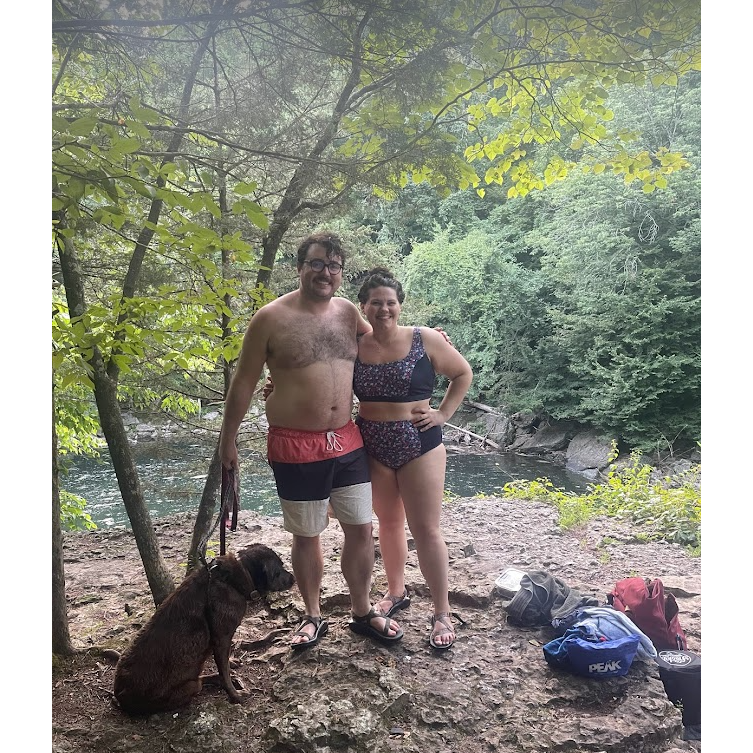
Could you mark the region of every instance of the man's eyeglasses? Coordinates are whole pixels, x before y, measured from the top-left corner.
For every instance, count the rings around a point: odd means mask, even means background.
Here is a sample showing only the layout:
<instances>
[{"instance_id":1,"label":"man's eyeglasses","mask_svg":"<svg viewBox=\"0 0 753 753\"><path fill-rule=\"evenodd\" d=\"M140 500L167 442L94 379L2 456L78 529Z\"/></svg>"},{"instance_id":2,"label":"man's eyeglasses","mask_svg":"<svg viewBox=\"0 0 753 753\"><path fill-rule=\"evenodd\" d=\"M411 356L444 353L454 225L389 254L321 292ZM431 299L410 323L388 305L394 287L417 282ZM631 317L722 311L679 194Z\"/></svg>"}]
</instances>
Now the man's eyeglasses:
<instances>
[{"instance_id":1,"label":"man's eyeglasses","mask_svg":"<svg viewBox=\"0 0 753 753\"><path fill-rule=\"evenodd\" d=\"M303 264L309 264L314 272L322 272L326 265L329 272L333 275L340 273L343 268L341 264L333 261L326 263L320 259L315 259L313 260L305 260Z\"/></svg>"}]
</instances>

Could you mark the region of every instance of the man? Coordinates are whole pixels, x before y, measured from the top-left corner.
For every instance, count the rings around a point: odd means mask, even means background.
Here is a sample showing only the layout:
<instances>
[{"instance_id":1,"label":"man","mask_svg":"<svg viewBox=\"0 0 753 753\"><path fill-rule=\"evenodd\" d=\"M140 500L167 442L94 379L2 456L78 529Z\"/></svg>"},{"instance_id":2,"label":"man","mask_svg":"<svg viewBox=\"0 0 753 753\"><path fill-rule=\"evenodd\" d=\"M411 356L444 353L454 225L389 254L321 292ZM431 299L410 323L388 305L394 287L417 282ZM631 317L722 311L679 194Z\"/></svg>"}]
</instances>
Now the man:
<instances>
[{"instance_id":1,"label":"man","mask_svg":"<svg viewBox=\"0 0 753 753\"><path fill-rule=\"evenodd\" d=\"M371 607L370 590L374 561L371 488L368 463L360 433L352 420L352 383L358 335L371 330L353 303L333 295L341 285L346 254L338 237L329 233L310 234L298 247L299 288L263 306L252 318L245 334L242 349L226 398L219 449L223 467L238 469L237 434L266 363L275 387L264 408L269 422L267 457L275 477L286 530L292 534L292 566L306 611L302 622L291 638L293 649L313 646L329 629L320 611L320 591L324 566L319 534L327 527L329 504L345 533L340 565L350 592L352 614L351 629L389 644L403 638L400 625Z\"/></svg>"}]
</instances>

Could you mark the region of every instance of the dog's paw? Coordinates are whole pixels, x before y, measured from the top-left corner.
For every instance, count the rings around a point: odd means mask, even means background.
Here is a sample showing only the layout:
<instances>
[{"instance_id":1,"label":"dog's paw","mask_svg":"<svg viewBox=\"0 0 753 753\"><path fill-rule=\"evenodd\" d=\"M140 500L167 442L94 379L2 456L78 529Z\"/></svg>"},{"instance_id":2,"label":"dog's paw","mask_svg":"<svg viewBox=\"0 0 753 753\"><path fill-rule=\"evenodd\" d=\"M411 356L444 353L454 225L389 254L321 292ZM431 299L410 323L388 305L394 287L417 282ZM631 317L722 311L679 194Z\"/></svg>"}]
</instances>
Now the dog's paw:
<instances>
[{"instance_id":1,"label":"dog's paw","mask_svg":"<svg viewBox=\"0 0 753 753\"><path fill-rule=\"evenodd\" d=\"M250 693L243 688L241 689L235 690L234 689L232 693L228 692L230 702L236 704L241 703L250 696ZM234 679L234 684L237 684L235 680Z\"/></svg>"}]
</instances>

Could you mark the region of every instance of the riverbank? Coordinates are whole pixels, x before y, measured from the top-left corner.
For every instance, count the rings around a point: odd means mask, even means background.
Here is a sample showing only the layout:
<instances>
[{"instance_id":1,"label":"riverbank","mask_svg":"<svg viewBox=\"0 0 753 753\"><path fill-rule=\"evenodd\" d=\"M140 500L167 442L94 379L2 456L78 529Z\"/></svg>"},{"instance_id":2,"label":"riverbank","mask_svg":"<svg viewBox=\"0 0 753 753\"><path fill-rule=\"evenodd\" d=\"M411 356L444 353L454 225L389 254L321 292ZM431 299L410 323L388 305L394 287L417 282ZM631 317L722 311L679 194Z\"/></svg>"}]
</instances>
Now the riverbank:
<instances>
[{"instance_id":1,"label":"riverbank","mask_svg":"<svg viewBox=\"0 0 753 753\"><path fill-rule=\"evenodd\" d=\"M701 652L701 561L678 546L659 542L641 543L639 529L617 519L599 518L569 532L559 529L555 510L545 504L493 497L454 499L443 507L443 528L450 552L451 605L456 614L458 640L452 650L438 656L427 647L430 601L412 549L406 577L414 602L398 616L406 636L397 647L385 647L355 635L348 628L348 595L338 565L342 534L334 521L323 536L326 572L322 592L322 609L330 621L330 632L315 649L293 655L286 642L303 608L297 591L276 595L267 605L252 603L235 639L236 672L252 695L242 706L229 706L221 692L209 688L185 710L133 721L111 707L112 667L103 659L102 648L123 648L154 609L139 559L129 531L66 534L64 544L67 595L72 639L81 654L58 663L53 676L53 753L156 753L168 748L190 753L209 750L318 753L335 748L352 753L378 751L480 753L560 753L576 749L620 753L700 750L700 743L682 741L681 712L668 701L655 666L635 661L628 676L597 682L549 669L540 647L554 635L549 628L523 629L507 624L503 603L494 591L494 580L506 568L545 569L582 593L603 601L617 580L632 575L661 578L679 602L681 623L692 651ZM276 520L243 510L238 531L227 535L230 549L259 540L275 548L289 567L290 539ZM187 514L155 522L159 543L176 580L181 578L194 520ZM379 558L372 587L375 600L386 584Z\"/></svg>"}]
</instances>

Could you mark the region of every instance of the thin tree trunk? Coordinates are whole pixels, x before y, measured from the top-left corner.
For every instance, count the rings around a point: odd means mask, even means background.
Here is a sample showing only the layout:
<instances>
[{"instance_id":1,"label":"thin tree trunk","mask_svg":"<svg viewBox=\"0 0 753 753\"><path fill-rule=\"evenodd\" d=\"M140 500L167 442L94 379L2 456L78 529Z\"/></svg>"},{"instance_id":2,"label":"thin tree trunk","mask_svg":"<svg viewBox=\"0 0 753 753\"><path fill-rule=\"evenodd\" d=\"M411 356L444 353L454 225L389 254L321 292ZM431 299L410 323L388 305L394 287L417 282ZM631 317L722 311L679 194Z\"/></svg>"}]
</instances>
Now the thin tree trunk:
<instances>
[{"instance_id":1,"label":"thin tree trunk","mask_svg":"<svg viewBox=\"0 0 753 753\"><path fill-rule=\"evenodd\" d=\"M89 362L93 370L94 394L100 421L111 456L121 493L155 604L159 605L174 589L174 582L161 554L150 516L144 501L136 467L123 421L117 396L117 383L108 374L99 348L95 344ZM72 239L60 235L59 252L67 302L72 319L81 317L86 309L82 275ZM57 214L60 227L64 227L64 216Z\"/></svg>"},{"instance_id":2,"label":"thin tree trunk","mask_svg":"<svg viewBox=\"0 0 753 753\"><path fill-rule=\"evenodd\" d=\"M219 457L219 438L210 463L193 531L191 544L187 556L187 575L204 560L221 483L221 465ZM224 238L229 212L227 201L227 174L222 156L222 149L220 145L220 157L217 164L220 214L220 236ZM219 121L221 109L219 75L217 68L217 55L212 55L215 62L214 77L214 102L218 133L221 129ZM222 355L223 383L223 399L227 395L232 374L232 363ZM223 247L221 253L221 273L224 281L231 275L229 252ZM232 334L230 330L230 317L223 311L221 318L222 338L226 343ZM230 294L225 294L224 299L225 306L230 310L231 300Z\"/></svg>"},{"instance_id":3,"label":"thin tree trunk","mask_svg":"<svg viewBox=\"0 0 753 753\"><path fill-rule=\"evenodd\" d=\"M61 525L61 507L59 487L58 445L55 425L55 405L54 384L53 380L52 409L52 650L54 654L69 655L76 653L71 641L67 616L62 532Z\"/></svg>"},{"instance_id":4,"label":"thin tree trunk","mask_svg":"<svg viewBox=\"0 0 753 753\"><path fill-rule=\"evenodd\" d=\"M214 516L217 499L221 484L221 465L219 455L219 439L211 459L203 492L194 526L191 543L187 558L187 574L201 563L206 554L206 549Z\"/></svg>"}]
</instances>

